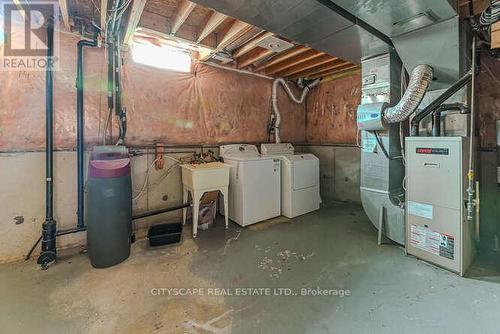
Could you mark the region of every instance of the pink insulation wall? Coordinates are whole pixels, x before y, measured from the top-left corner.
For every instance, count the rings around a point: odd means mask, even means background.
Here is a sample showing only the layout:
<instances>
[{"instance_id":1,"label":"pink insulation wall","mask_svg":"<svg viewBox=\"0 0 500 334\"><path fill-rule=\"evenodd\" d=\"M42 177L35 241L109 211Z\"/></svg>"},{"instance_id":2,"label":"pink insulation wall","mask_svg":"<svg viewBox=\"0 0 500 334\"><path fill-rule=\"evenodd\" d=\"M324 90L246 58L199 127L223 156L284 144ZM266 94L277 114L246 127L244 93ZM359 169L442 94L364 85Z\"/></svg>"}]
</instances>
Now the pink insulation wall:
<instances>
[{"instance_id":1,"label":"pink insulation wall","mask_svg":"<svg viewBox=\"0 0 500 334\"><path fill-rule=\"evenodd\" d=\"M169 144L213 144L235 142L267 142L266 126L270 110L271 80L199 64L193 66L193 72L185 74L161 70L134 63L129 54L125 53L123 75L124 106L128 109L128 123L127 144L132 146L162 142ZM0 151L43 150L45 141L45 74L41 72L3 72L0 76ZM78 37L62 33L60 52L60 69L55 74L54 90L55 122L55 145L57 149L74 149L76 137L76 91L75 87L76 65L76 45ZM92 145L101 141L107 113L107 87L106 64L102 49L86 48L85 53L85 136L87 145ZM282 136L284 141L301 142L305 141L305 106L293 104L281 90L280 95L280 108L283 115Z\"/></svg>"},{"instance_id":2,"label":"pink insulation wall","mask_svg":"<svg viewBox=\"0 0 500 334\"><path fill-rule=\"evenodd\" d=\"M357 127L356 124L356 111L361 99L361 74L353 74L355 75L324 83L314 90L308 98L307 109L307 122L306 139L308 143L315 144L355 144Z\"/></svg>"}]
</instances>

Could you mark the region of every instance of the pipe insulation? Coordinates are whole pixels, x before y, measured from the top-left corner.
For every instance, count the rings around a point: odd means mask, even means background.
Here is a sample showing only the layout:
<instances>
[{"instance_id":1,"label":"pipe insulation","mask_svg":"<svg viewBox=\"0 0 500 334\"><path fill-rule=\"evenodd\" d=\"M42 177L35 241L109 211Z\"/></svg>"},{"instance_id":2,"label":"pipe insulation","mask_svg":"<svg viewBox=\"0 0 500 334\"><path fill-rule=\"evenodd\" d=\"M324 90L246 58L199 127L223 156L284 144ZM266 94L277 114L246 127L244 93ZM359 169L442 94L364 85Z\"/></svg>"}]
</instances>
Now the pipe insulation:
<instances>
[{"instance_id":1,"label":"pipe insulation","mask_svg":"<svg viewBox=\"0 0 500 334\"><path fill-rule=\"evenodd\" d=\"M428 65L423 64L415 67L411 75L407 90L397 105L384 110L384 120L388 123L398 123L407 119L417 108L421 102L433 78L433 69Z\"/></svg>"},{"instance_id":2,"label":"pipe insulation","mask_svg":"<svg viewBox=\"0 0 500 334\"><path fill-rule=\"evenodd\" d=\"M294 94L284 78L278 77L273 81L272 92L272 104L273 112L275 116L275 143L281 143L280 133L281 115L279 111L278 102L278 89L279 85L282 85L290 98L297 104L302 104L310 90L315 87L319 84L321 80L317 79L309 84L305 84L305 87L303 88L301 96L298 99Z\"/></svg>"}]
</instances>

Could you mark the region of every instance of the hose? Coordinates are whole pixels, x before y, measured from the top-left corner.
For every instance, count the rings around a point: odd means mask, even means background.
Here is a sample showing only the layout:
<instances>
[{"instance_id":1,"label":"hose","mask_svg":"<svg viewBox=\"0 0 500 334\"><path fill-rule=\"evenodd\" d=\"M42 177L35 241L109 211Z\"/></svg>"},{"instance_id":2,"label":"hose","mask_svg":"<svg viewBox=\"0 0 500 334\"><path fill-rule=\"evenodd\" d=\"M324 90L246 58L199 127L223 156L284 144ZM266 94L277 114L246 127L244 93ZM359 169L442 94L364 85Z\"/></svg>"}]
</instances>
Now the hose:
<instances>
[{"instance_id":1,"label":"hose","mask_svg":"<svg viewBox=\"0 0 500 334\"><path fill-rule=\"evenodd\" d=\"M481 14L479 19L479 23L483 26L489 26L500 20L500 0L494 0L496 1L492 1L491 5L486 8Z\"/></svg>"},{"instance_id":2,"label":"hose","mask_svg":"<svg viewBox=\"0 0 500 334\"><path fill-rule=\"evenodd\" d=\"M384 120L388 123L398 123L407 119L417 108L421 102L433 78L433 69L428 65L423 64L415 67L410 77L409 83L404 95L396 106L385 109L384 114Z\"/></svg>"},{"instance_id":3,"label":"hose","mask_svg":"<svg viewBox=\"0 0 500 334\"><path fill-rule=\"evenodd\" d=\"M295 103L299 104L303 103L309 91L320 83L320 78L307 85L306 83L301 95L298 99L294 94L284 78L279 77L274 80L272 88L272 104L273 112L275 116L275 123L274 127L275 131L275 142L280 144L281 140L279 132L279 129L281 121L281 116L279 111L278 102L278 87L281 83L288 95Z\"/></svg>"}]
</instances>

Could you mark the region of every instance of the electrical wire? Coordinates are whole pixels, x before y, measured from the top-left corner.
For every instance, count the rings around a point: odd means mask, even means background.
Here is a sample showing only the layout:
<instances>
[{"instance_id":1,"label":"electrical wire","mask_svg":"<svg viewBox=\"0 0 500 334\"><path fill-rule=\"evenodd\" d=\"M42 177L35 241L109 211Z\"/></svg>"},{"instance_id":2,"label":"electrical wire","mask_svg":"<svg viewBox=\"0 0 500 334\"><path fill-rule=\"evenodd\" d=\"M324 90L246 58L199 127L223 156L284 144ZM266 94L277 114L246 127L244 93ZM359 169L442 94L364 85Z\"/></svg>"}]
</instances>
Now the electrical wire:
<instances>
[{"instance_id":1,"label":"electrical wire","mask_svg":"<svg viewBox=\"0 0 500 334\"><path fill-rule=\"evenodd\" d=\"M159 157L154 160L149 166L146 171L146 175L144 179L143 184L140 190L136 196L131 199L134 201L138 199L143 196L146 191L152 188L153 188L159 184L169 175L173 168L177 166L182 163L181 161L173 157L166 155L164 157L174 161L174 164L172 165L167 169L165 173L159 180L148 186L148 181L150 176L153 169L153 167L160 158Z\"/></svg>"},{"instance_id":2,"label":"electrical wire","mask_svg":"<svg viewBox=\"0 0 500 334\"><path fill-rule=\"evenodd\" d=\"M387 151L383 144L383 143L379 135L378 131L373 131L374 134L377 142L383 153L389 161L390 160L396 160L403 159L403 156L391 157L390 156Z\"/></svg>"}]
</instances>

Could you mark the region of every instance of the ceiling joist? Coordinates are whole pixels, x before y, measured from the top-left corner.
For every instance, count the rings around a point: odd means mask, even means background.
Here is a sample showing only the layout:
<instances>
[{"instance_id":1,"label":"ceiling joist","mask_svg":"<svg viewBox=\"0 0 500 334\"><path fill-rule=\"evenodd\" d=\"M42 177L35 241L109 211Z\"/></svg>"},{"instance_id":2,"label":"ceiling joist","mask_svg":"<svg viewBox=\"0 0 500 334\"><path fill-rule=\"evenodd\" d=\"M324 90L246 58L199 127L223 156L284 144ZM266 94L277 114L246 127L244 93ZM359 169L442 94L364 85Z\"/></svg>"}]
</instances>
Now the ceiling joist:
<instances>
[{"instance_id":1,"label":"ceiling joist","mask_svg":"<svg viewBox=\"0 0 500 334\"><path fill-rule=\"evenodd\" d=\"M238 68L269 76L281 76L291 79L329 75L333 72L341 71L354 65L304 45L286 45L292 47L279 52L269 40L273 37L289 42L285 38L197 4L197 0L127 0L127 21L123 20L124 25L123 29L124 43L129 44L133 42L134 36L144 42L159 46L168 45L177 46L192 52L193 58L198 61L205 61L209 60L222 66ZM59 0L62 16L61 21L68 25L71 18L68 14L68 8L75 12L92 12L92 19L104 28L109 18L110 8L115 0L101 0L90 5L82 5L86 0L79 1ZM19 4L21 0L11 0ZM465 3L469 0L459 0ZM488 0L474 0L475 2Z\"/></svg>"},{"instance_id":2,"label":"ceiling joist","mask_svg":"<svg viewBox=\"0 0 500 334\"><path fill-rule=\"evenodd\" d=\"M275 52L273 51L268 49L260 48L259 46L259 48L247 54L247 55L240 58L237 63L237 67L240 69L246 67L255 63L273 54Z\"/></svg>"},{"instance_id":3,"label":"ceiling joist","mask_svg":"<svg viewBox=\"0 0 500 334\"><path fill-rule=\"evenodd\" d=\"M308 77L308 79L313 79L330 77L331 76L344 74L354 72L360 69L359 65L354 65L349 63L345 63L344 65L334 70L322 72Z\"/></svg>"},{"instance_id":4,"label":"ceiling joist","mask_svg":"<svg viewBox=\"0 0 500 334\"><path fill-rule=\"evenodd\" d=\"M133 40L133 36L140 20L144 7L146 3L146 0L133 0L132 7L131 7L129 19L127 23L125 31L126 31L124 41L125 44L130 44Z\"/></svg>"},{"instance_id":5,"label":"ceiling joist","mask_svg":"<svg viewBox=\"0 0 500 334\"><path fill-rule=\"evenodd\" d=\"M227 16L221 13L217 12L213 12L210 16L206 23L200 31L196 42L199 43L204 39L210 34L213 32L226 20Z\"/></svg>"},{"instance_id":6,"label":"ceiling joist","mask_svg":"<svg viewBox=\"0 0 500 334\"><path fill-rule=\"evenodd\" d=\"M228 31L226 32L217 46L211 53L206 56L201 58L202 61L207 60L212 55L216 53L221 51L230 44L234 42L242 36L254 28L250 25L241 21L236 20L232 24Z\"/></svg>"},{"instance_id":7,"label":"ceiling joist","mask_svg":"<svg viewBox=\"0 0 500 334\"><path fill-rule=\"evenodd\" d=\"M243 45L233 52L233 56L234 58L238 58L251 51L257 47L257 43L258 43L271 36L274 36L274 34L270 32L265 32L260 34L256 37L252 39L248 42Z\"/></svg>"},{"instance_id":8,"label":"ceiling joist","mask_svg":"<svg viewBox=\"0 0 500 334\"><path fill-rule=\"evenodd\" d=\"M277 64L266 69L266 75L272 75L276 73L281 72L289 68L317 58L325 55L325 54L311 49L297 56L290 58L287 62L284 61Z\"/></svg>"},{"instance_id":9,"label":"ceiling joist","mask_svg":"<svg viewBox=\"0 0 500 334\"><path fill-rule=\"evenodd\" d=\"M107 17L108 7L108 0L101 0L100 13L100 26L102 30L105 30L106 28Z\"/></svg>"},{"instance_id":10,"label":"ceiling joist","mask_svg":"<svg viewBox=\"0 0 500 334\"><path fill-rule=\"evenodd\" d=\"M320 57L312 60L307 61L301 64L294 66L289 69L288 69L283 72L278 72L278 75L288 77L305 71L328 63L333 63L337 61L337 59L332 57L328 55L324 55Z\"/></svg>"},{"instance_id":11,"label":"ceiling joist","mask_svg":"<svg viewBox=\"0 0 500 334\"><path fill-rule=\"evenodd\" d=\"M267 62L263 64L258 66L255 70L257 73L257 71L261 71L269 67L270 66L274 65L291 58L307 51L311 49L310 48L303 46L298 46L294 48L281 54L277 55Z\"/></svg>"},{"instance_id":12,"label":"ceiling joist","mask_svg":"<svg viewBox=\"0 0 500 334\"><path fill-rule=\"evenodd\" d=\"M69 16L67 0L60 0L58 1L62 18L63 22L65 28L69 30L70 29Z\"/></svg>"},{"instance_id":13,"label":"ceiling joist","mask_svg":"<svg viewBox=\"0 0 500 334\"><path fill-rule=\"evenodd\" d=\"M324 72L330 72L336 69L343 68L346 64L351 65L351 64L342 60L338 59L327 63L320 66L315 67L308 70L297 73L291 76L292 79L297 78L303 77L307 78Z\"/></svg>"},{"instance_id":14,"label":"ceiling joist","mask_svg":"<svg viewBox=\"0 0 500 334\"><path fill-rule=\"evenodd\" d=\"M196 6L195 4L187 0L181 0L179 4L179 8L175 16L171 29L171 35L175 35L179 29L184 23L191 13Z\"/></svg>"}]
</instances>

